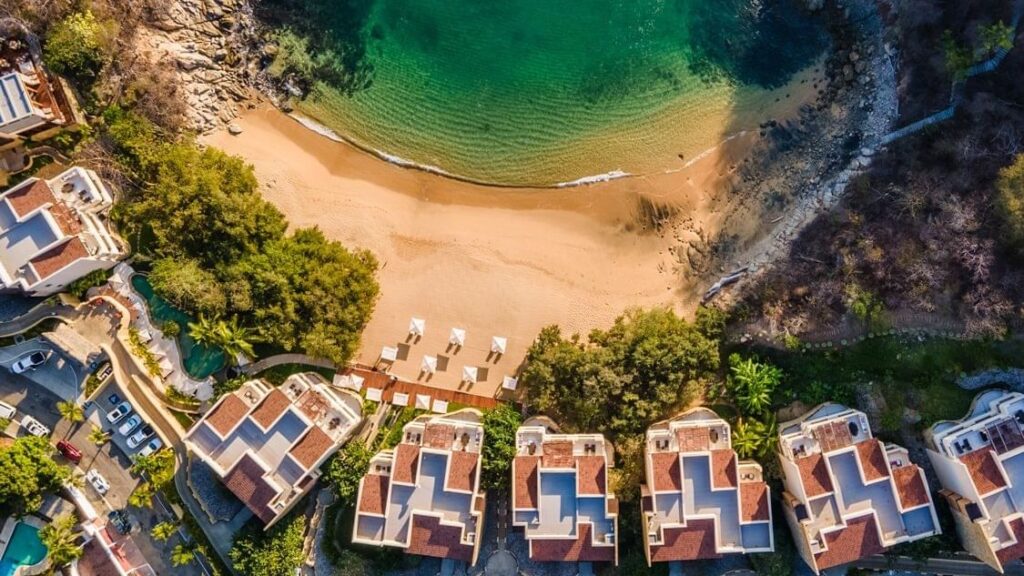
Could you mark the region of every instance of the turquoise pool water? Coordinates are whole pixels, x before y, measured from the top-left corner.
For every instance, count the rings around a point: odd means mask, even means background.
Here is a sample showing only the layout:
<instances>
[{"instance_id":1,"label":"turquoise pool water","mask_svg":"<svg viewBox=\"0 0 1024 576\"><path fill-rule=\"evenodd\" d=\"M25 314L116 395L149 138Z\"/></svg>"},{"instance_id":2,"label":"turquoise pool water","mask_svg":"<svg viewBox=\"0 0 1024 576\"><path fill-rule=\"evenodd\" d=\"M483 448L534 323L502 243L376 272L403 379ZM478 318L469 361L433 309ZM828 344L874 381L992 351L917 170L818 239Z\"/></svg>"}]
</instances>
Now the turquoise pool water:
<instances>
[{"instance_id":1,"label":"turquoise pool water","mask_svg":"<svg viewBox=\"0 0 1024 576\"><path fill-rule=\"evenodd\" d=\"M46 557L47 549L40 539L38 533L38 529L20 521L16 526L8 545L0 561L0 576L12 576L18 567L37 564Z\"/></svg>"},{"instance_id":2,"label":"turquoise pool water","mask_svg":"<svg viewBox=\"0 0 1024 576\"><path fill-rule=\"evenodd\" d=\"M156 322L158 326L169 321L175 321L181 328L178 338L179 347L183 356L184 367L190 376L201 380L215 373L225 365L226 359L224 353L219 349L210 347L197 343L192 339L188 326L188 322L193 322L194 318L179 310L157 295L146 277L142 275L134 275L131 279L132 288L145 299L152 319Z\"/></svg>"}]
</instances>

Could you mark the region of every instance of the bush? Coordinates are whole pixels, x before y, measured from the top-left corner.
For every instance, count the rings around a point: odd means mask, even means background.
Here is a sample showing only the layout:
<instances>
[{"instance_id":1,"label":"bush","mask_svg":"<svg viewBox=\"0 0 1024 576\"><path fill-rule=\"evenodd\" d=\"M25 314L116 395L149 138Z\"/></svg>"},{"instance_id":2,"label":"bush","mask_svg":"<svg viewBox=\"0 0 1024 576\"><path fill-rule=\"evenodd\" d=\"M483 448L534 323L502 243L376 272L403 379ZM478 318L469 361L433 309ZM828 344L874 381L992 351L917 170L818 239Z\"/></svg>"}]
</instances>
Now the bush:
<instances>
[{"instance_id":1,"label":"bush","mask_svg":"<svg viewBox=\"0 0 1024 576\"><path fill-rule=\"evenodd\" d=\"M53 459L54 450L47 438L27 436L16 439L13 444L0 448L0 507L17 515L37 511L42 504L43 495L57 490L70 476L70 469L60 465Z\"/></svg>"},{"instance_id":2,"label":"bush","mask_svg":"<svg viewBox=\"0 0 1024 576\"><path fill-rule=\"evenodd\" d=\"M171 338L176 338L180 334L181 330L181 326L175 320L170 320L164 323L159 327L164 336Z\"/></svg>"},{"instance_id":3,"label":"bush","mask_svg":"<svg viewBox=\"0 0 1024 576\"><path fill-rule=\"evenodd\" d=\"M499 490L507 490L509 483L509 473L512 461L516 454L515 438L518 428L522 422L522 417L516 409L507 404L502 404L497 407L484 413L483 421L484 433L484 441L482 458L481 487L486 490L494 489Z\"/></svg>"},{"instance_id":4,"label":"bush","mask_svg":"<svg viewBox=\"0 0 1024 576\"><path fill-rule=\"evenodd\" d=\"M46 40L43 56L44 62L48 68L58 73L70 76L81 81L94 79L108 58L112 39L115 35L115 24L108 22L100 23L90 10L71 14L53 26Z\"/></svg>"},{"instance_id":5,"label":"bush","mask_svg":"<svg viewBox=\"0 0 1024 576\"><path fill-rule=\"evenodd\" d=\"M230 557L238 573L248 576L293 576L304 561L303 548L303 540L305 524L305 517L301 514L294 514L265 532L251 525L237 537L230 552Z\"/></svg>"},{"instance_id":6,"label":"bush","mask_svg":"<svg viewBox=\"0 0 1024 576\"><path fill-rule=\"evenodd\" d=\"M325 480L332 485L342 507L351 507L355 505L360 481L369 469L369 464L373 454L367 446L361 441L351 440L344 448L331 457L330 461L323 467Z\"/></svg>"},{"instance_id":7,"label":"bush","mask_svg":"<svg viewBox=\"0 0 1024 576\"><path fill-rule=\"evenodd\" d=\"M148 278L155 292L179 309L214 316L222 315L225 311L227 302L225 295L216 277L210 272L200 267L196 260L186 259L165 258L155 261Z\"/></svg>"},{"instance_id":8,"label":"bush","mask_svg":"<svg viewBox=\"0 0 1024 576\"><path fill-rule=\"evenodd\" d=\"M81 300L85 299L87 291L91 288L105 284L110 274L109 270L101 269L92 272L67 285L64 291L70 294Z\"/></svg>"},{"instance_id":9,"label":"bush","mask_svg":"<svg viewBox=\"0 0 1024 576\"><path fill-rule=\"evenodd\" d=\"M1015 162L1001 171L996 184L996 210L1001 222L1001 242L1018 256L1024 256L1024 154L1017 156Z\"/></svg>"}]
</instances>

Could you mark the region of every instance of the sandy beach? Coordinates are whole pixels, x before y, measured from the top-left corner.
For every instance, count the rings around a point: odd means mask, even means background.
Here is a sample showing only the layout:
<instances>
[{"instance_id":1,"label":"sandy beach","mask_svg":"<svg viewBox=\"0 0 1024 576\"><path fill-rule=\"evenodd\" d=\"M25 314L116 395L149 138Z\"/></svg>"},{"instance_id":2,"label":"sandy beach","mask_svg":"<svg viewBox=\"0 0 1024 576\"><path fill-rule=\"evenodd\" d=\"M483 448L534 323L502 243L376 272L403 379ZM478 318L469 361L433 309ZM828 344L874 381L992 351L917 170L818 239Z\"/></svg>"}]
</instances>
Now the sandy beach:
<instances>
[{"instance_id":1,"label":"sandy beach","mask_svg":"<svg viewBox=\"0 0 1024 576\"><path fill-rule=\"evenodd\" d=\"M399 377L490 396L496 392L504 375L513 374L541 327L558 323L565 331L585 333L596 327L607 327L628 306L671 306L684 313L694 308L707 282L685 278L686 258L677 255L680 242L713 236L724 228L744 239L757 235L759 206L751 206L723 191L737 162L758 139L756 132L736 137L683 170L660 175L620 179L579 187L556 189L495 188L462 182L422 171L395 166L351 146L316 134L273 107L262 106L239 119L240 136L218 131L202 140L253 163L265 197L281 209L294 227L316 226L349 247L370 249L379 259L381 294L373 317L364 333L358 362L375 364L383 346L400 345L400 359L390 370ZM644 199L675 215L670 223L655 229L640 205ZM451 327L465 328L468 342L461 351L447 346ZM412 316L426 320L425 337L414 341L406 339ZM432 376L420 372L423 355L440 355L440 369ZM471 386L461 383L463 366L481 367L481 381ZM492 336L508 338L505 355L490 354Z\"/></svg>"}]
</instances>

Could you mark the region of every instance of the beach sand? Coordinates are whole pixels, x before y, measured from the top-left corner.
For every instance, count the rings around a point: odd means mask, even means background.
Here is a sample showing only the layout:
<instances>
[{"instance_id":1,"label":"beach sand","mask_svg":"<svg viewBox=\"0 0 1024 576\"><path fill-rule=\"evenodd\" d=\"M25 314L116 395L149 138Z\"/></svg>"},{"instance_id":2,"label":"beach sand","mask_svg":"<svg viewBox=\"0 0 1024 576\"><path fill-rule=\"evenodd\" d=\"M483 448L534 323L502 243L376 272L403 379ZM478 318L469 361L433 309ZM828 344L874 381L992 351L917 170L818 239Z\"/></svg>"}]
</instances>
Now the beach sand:
<instances>
[{"instance_id":1,"label":"beach sand","mask_svg":"<svg viewBox=\"0 0 1024 576\"><path fill-rule=\"evenodd\" d=\"M724 228L741 238L754 238L761 228L758 203L730 197L727 191L732 169L758 139L756 132L736 137L682 170L669 174L621 179L579 187L556 189L520 189L481 186L391 164L356 148L318 135L268 104L244 115L237 123L243 132L235 137L222 130L202 140L254 164L264 197L281 209L294 227L318 226L326 235L350 247L370 249L379 259L381 295L363 338L357 362L375 364L383 346L400 346L401 359L390 370L401 378L493 397L505 375L514 374L541 327L557 323L568 333L607 327L628 307L670 306L685 314L693 310L708 281L687 278L673 250L680 242L700 236L711 238ZM655 230L640 212L641 197L676 213L673 224ZM447 345L452 326L467 330L466 347L455 352ZM431 376L420 373L423 355L439 355L442 370ZM413 315L427 321L424 338L407 340L409 323ZM481 381L471 386L461 383L463 366L482 367ZM508 349L498 358L489 352L493 335L508 338Z\"/></svg>"}]
</instances>

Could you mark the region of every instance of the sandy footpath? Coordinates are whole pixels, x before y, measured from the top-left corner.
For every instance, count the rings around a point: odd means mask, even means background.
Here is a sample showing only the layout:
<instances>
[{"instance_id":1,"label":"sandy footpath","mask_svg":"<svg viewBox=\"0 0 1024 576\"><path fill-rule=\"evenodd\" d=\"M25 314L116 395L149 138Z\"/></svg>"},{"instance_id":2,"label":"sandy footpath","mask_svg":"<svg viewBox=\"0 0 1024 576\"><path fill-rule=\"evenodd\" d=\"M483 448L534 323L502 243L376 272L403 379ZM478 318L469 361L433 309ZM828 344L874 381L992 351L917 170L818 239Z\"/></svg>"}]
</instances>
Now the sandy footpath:
<instances>
[{"instance_id":1,"label":"sandy footpath","mask_svg":"<svg viewBox=\"0 0 1024 576\"><path fill-rule=\"evenodd\" d=\"M247 114L236 123L244 130L236 137L224 131L205 137L203 142L240 156L254 165L264 196L282 210L294 227L318 226L331 238L374 252L380 261L381 296L364 336L358 361L375 363L383 346L400 344L403 358L391 370L402 377L448 388L468 389L461 383L463 366L487 367L484 380L469 388L472 392L492 396L504 375L513 373L539 329L555 322L568 331L585 332L595 327L606 327L628 306L671 305L682 311L692 308L702 286L687 286L678 273L678 262L669 248L695 229L712 234L726 224L748 234L757 224L756 217L744 220L716 184L728 176L731 160L748 150L754 135L737 138L680 173L626 179L567 189L516 189L479 186L392 165L359 150L317 135L268 105ZM686 221L685 232L659 232L642 225L638 209L641 194L673 209ZM407 343L407 328L412 315L426 319L426 334L420 341ZM441 355L442 370L431 377L419 373L423 355ZM459 352L447 347L451 327L467 329L467 346ZM492 335L508 337L508 349L502 358L489 355Z\"/></svg>"}]
</instances>

